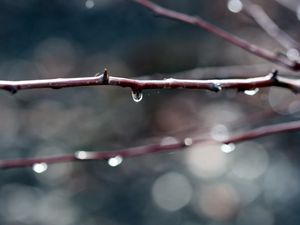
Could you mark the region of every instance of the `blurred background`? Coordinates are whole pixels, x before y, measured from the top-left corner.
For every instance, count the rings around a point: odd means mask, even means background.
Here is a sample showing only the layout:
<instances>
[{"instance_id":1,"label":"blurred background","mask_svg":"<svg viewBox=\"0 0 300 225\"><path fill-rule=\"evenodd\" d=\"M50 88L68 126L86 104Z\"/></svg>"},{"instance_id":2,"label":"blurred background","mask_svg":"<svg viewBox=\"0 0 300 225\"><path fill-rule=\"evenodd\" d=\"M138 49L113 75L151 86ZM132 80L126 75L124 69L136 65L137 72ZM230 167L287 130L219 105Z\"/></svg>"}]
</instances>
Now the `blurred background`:
<instances>
[{"instance_id":1,"label":"blurred background","mask_svg":"<svg viewBox=\"0 0 300 225\"><path fill-rule=\"evenodd\" d=\"M38 164L30 168L0 170L0 224L17 225L53 224L62 225L84 224L129 225L180 224L184 225L251 224L277 225L281 224L294 225L299 224L300 191L299 132L276 135L225 147L215 144L204 144L192 146L186 151L149 155L133 158L116 158L106 161L66 163L55 165ZM14 80L90 76L107 69L112 76L151 78L212 78L239 77L264 75L274 68L279 69L279 74L297 76L233 46L197 28L155 16L150 12L129 0L77 0L69 1L57 0L47 1L35 0L19 1L1 0L0 5L0 80ZM142 101L137 103L132 100L130 90L113 87L83 87L57 90L26 90L12 96L3 90L0 94L0 149L1 159L6 159L69 154L79 150L96 151L112 150L154 143L171 143L178 139L208 135L217 140L221 140L237 132L241 132L262 125L299 119L300 98L286 90L278 88L242 92L228 91L213 93L201 90L146 90ZM286 51L266 34L257 24L243 13L243 5L239 0L207 1L192 0L180 1L165 0L156 2L173 9L200 16L215 24L260 46L285 55ZM300 4L298 0L257 1L274 21L294 38L299 41ZM291 57L299 57L299 52L293 51Z\"/></svg>"}]
</instances>

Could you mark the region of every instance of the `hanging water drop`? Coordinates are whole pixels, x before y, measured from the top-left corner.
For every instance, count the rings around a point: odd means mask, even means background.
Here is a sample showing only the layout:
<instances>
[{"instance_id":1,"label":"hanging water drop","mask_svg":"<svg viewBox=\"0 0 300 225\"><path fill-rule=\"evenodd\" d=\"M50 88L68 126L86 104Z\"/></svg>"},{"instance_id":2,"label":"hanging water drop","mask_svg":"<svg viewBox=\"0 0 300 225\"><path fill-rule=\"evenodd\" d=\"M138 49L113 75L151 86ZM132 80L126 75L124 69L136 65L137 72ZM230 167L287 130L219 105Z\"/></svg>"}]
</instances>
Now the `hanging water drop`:
<instances>
[{"instance_id":1,"label":"hanging water drop","mask_svg":"<svg viewBox=\"0 0 300 225\"><path fill-rule=\"evenodd\" d=\"M34 172L38 173L42 173L46 171L48 167L49 166L45 163L37 163L33 165L32 168Z\"/></svg>"},{"instance_id":2,"label":"hanging water drop","mask_svg":"<svg viewBox=\"0 0 300 225\"><path fill-rule=\"evenodd\" d=\"M234 13L238 13L242 10L243 6L242 2L239 0L228 0L227 5L228 10Z\"/></svg>"},{"instance_id":3,"label":"hanging water drop","mask_svg":"<svg viewBox=\"0 0 300 225\"><path fill-rule=\"evenodd\" d=\"M246 90L245 89L244 94L251 96L252 96L258 93L259 89L260 88L256 88L254 89Z\"/></svg>"},{"instance_id":4,"label":"hanging water drop","mask_svg":"<svg viewBox=\"0 0 300 225\"><path fill-rule=\"evenodd\" d=\"M221 147L221 151L225 153L229 153L235 150L235 144L231 143L227 144L222 144Z\"/></svg>"},{"instance_id":5,"label":"hanging water drop","mask_svg":"<svg viewBox=\"0 0 300 225\"><path fill-rule=\"evenodd\" d=\"M132 93L132 97L135 102L140 102L143 98L143 94L141 90L132 90L131 95Z\"/></svg>"},{"instance_id":6,"label":"hanging water drop","mask_svg":"<svg viewBox=\"0 0 300 225\"><path fill-rule=\"evenodd\" d=\"M119 165L123 162L123 157L118 155L114 157L108 159L108 161L107 161L109 166L114 167L115 167Z\"/></svg>"}]
</instances>

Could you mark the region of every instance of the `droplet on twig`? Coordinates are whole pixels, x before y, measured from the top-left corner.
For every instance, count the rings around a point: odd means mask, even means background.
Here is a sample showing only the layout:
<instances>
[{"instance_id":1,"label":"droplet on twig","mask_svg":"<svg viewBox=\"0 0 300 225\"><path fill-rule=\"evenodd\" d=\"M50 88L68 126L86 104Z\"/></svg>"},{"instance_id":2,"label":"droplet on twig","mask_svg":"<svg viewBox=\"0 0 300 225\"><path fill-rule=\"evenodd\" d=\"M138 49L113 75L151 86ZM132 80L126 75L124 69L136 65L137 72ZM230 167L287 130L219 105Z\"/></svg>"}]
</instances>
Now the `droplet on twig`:
<instances>
[{"instance_id":1,"label":"droplet on twig","mask_svg":"<svg viewBox=\"0 0 300 225\"><path fill-rule=\"evenodd\" d=\"M94 152L82 151L78 151L74 153L74 157L79 160L84 160L93 159L94 154L92 153Z\"/></svg>"},{"instance_id":2,"label":"droplet on twig","mask_svg":"<svg viewBox=\"0 0 300 225\"><path fill-rule=\"evenodd\" d=\"M184 145L187 146L191 146L193 143L193 139L189 137L188 137L184 139Z\"/></svg>"},{"instance_id":3,"label":"droplet on twig","mask_svg":"<svg viewBox=\"0 0 300 225\"><path fill-rule=\"evenodd\" d=\"M253 96L259 92L259 88L255 88L255 89L246 90L245 89L244 94L251 96Z\"/></svg>"},{"instance_id":4,"label":"droplet on twig","mask_svg":"<svg viewBox=\"0 0 300 225\"><path fill-rule=\"evenodd\" d=\"M141 90L133 90L131 91L132 97L132 99L136 102L140 102L143 98L143 94Z\"/></svg>"},{"instance_id":5,"label":"droplet on twig","mask_svg":"<svg viewBox=\"0 0 300 225\"><path fill-rule=\"evenodd\" d=\"M235 150L235 144L234 143L230 143L228 144L222 144L221 147L221 151L225 153L229 153Z\"/></svg>"},{"instance_id":6,"label":"droplet on twig","mask_svg":"<svg viewBox=\"0 0 300 225\"><path fill-rule=\"evenodd\" d=\"M107 162L109 166L114 167L118 166L119 165L123 162L123 157L118 155L117 156L110 158L109 158Z\"/></svg>"},{"instance_id":7,"label":"droplet on twig","mask_svg":"<svg viewBox=\"0 0 300 225\"><path fill-rule=\"evenodd\" d=\"M239 0L228 0L227 5L228 10L234 13L238 13L242 10L243 6L242 2Z\"/></svg>"},{"instance_id":8,"label":"droplet on twig","mask_svg":"<svg viewBox=\"0 0 300 225\"><path fill-rule=\"evenodd\" d=\"M49 166L45 163L37 163L33 165L32 168L34 172L38 173L42 173L46 171L48 167Z\"/></svg>"}]
</instances>

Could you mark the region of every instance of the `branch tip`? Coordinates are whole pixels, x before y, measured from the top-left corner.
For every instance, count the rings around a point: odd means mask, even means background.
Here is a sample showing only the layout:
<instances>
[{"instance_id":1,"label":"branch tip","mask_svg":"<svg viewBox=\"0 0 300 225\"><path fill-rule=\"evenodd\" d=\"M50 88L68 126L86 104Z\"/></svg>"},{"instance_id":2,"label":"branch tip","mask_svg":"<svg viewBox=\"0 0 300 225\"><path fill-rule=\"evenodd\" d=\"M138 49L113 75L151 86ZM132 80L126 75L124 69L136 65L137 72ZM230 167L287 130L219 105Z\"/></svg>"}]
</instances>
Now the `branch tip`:
<instances>
[{"instance_id":1,"label":"branch tip","mask_svg":"<svg viewBox=\"0 0 300 225\"><path fill-rule=\"evenodd\" d=\"M271 78L274 82L278 82L278 71L279 70L275 69L271 72Z\"/></svg>"}]
</instances>

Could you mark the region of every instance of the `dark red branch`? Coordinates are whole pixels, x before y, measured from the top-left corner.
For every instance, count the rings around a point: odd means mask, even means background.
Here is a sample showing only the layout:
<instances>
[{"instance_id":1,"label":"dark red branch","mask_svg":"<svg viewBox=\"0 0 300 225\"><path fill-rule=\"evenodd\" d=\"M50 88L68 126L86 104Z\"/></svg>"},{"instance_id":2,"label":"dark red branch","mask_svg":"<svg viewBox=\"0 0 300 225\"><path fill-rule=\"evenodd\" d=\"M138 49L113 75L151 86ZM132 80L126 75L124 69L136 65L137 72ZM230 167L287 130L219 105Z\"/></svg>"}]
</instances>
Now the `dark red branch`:
<instances>
[{"instance_id":1,"label":"dark red branch","mask_svg":"<svg viewBox=\"0 0 300 225\"><path fill-rule=\"evenodd\" d=\"M247 51L255 55L265 59L276 64L280 65L295 71L300 71L300 63L296 62L297 61L292 61L285 57L281 57L277 54L268 50L258 46L250 43L245 40L238 37L212 24L211 24L199 17L189 15L175 11L162 7L148 0L133 0L136 2L152 11L158 15L171 19L179 21L184 23L189 24L202 28L218 37L219 37L234 45Z\"/></svg>"},{"instance_id":2,"label":"dark red branch","mask_svg":"<svg viewBox=\"0 0 300 225\"><path fill-rule=\"evenodd\" d=\"M249 90L257 88L262 88L274 86L286 88L297 93L300 89L300 80L293 79L277 76L277 71L267 75L258 77L235 79L218 79L204 80L182 79L174 79L172 78L160 80L141 80L118 77L109 76L106 74L108 73L91 77L75 78L63 78L39 80L15 81L0 81L0 89L2 89L15 93L20 90L32 89L49 88L55 89L71 87L86 86L97 86L101 85L125 87L140 91L144 89L174 89L178 88L191 89L204 89L217 92L226 89Z\"/></svg>"},{"instance_id":3,"label":"dark red branch","mask_svg":"<svg viewBox=\"0 0 300 225\"><path fill-rule=\"evenodd\" d=\"M210 138L187 138L183 140L168 144L157 144L124 149L115 151L101 151L97 152L83 151L78 151L73 154L58 156L41 157L22 159L4 160L0 160L0 168L5 169L23 167L28 167L38 163L55 164L67 162L79 161L102 160L107 160L113 157L120 156L124 158L145 155L152 153L166 152L179 150L183 150L193 145L205 142L224 144L237 143L258 138L274 134L286 132L296 131L300 131L300 121L295 121L279 124L266 126L254 129L250 131L241 134L235 135L222 142L219 142Z\"/></svg>"}]
</instances>

